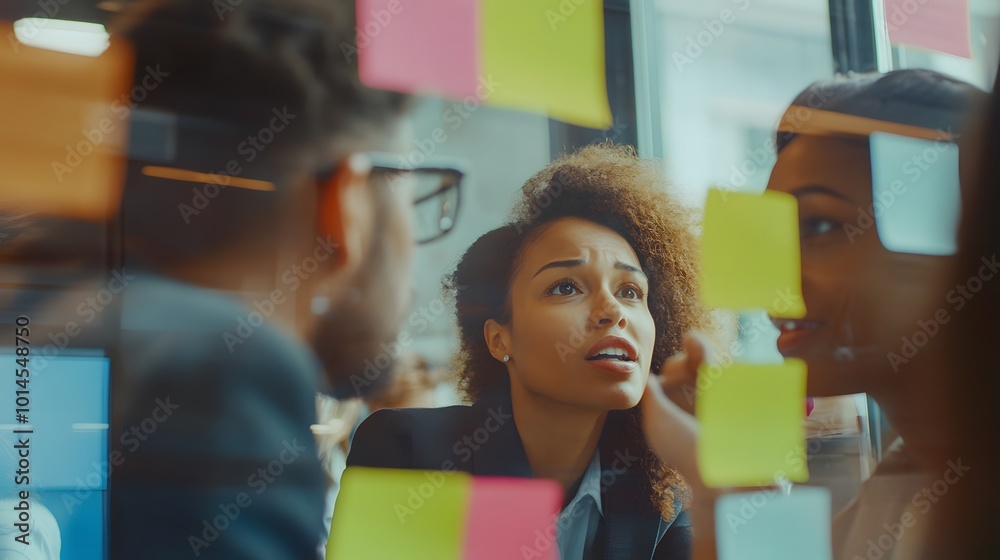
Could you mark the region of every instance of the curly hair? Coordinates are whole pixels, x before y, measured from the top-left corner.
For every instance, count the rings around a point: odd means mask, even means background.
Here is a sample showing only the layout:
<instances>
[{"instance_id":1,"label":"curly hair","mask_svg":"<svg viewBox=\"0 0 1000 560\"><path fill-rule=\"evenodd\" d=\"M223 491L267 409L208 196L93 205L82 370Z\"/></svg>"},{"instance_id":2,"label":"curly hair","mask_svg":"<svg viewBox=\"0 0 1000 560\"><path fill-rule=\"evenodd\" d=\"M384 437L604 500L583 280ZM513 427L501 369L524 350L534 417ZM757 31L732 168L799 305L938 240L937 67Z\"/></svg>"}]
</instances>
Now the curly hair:
<instances>
[{"instance_id":1,"label":"curly hair","mask_svg":"<svg viewBox=\"0 0 1000 560\"><path fill-rule=\"evenodd\" d=\"M658 372L668 357L680 349L683 334L690 329L717 332L716 322L700 302L697 285L697 246L694 215L674 197L660 161L638 158L633 148L607 143L589 146L552 162L525 182L507 224L484 235L470 246L445 284L454 295L461 346L454 362L461 388L472 402L499 391L510 391L507 368L492 357L483 335L483 325L489 318L505 324L511 319L509 288L526 248L554 221L567 217L578 217L606 227L621 235L632 247L649 281L648 307L657 327L651 371ZM642 435L638 406L628 410L609 412L608 422L625 422L627 442L642 451L642 467L648 475L650 497L666 520L675 513L675 505L687 501L688 488L675 469L663 464L649 449Z\"/></svg>"}]
</instances>

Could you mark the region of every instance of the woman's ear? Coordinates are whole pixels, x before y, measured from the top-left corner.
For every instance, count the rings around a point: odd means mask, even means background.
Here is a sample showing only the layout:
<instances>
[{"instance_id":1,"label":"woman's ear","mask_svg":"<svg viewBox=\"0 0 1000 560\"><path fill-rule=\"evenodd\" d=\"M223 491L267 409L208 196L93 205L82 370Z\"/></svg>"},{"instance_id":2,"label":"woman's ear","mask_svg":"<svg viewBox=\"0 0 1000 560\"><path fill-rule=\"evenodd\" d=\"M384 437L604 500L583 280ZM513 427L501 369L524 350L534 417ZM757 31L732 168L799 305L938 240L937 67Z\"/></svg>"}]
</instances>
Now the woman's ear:
<instances>
[{"instance_id":1,"label":"woman's ear","mask_svg":"<svg viewBox=\"0 0 1000 560\"><path fill-rule=\"evenodd\" d=\"M488 319L484 325L484 338L492 356L499 361L504 362L504 356L510 356L511 348L509 326L500 324L495 319Z\"/></svg>"},{"instance_id":2,"label":"woman's ear","mask_svg":"<svg viewBox=\"0 0 1000 560\"><path fill-rule=\"evenodd\" d=\"M352 154L340 160L328 179L318 186L319 192L317 199L317 222L320 235L337 248L333 256L333 265L344 272L352 272L361 265L364 248L372 241L364 239L373 234L374 220L374 211L369 184L369 179L372 167L367 157L361 154Z\"/></svg>"}]
</instances>

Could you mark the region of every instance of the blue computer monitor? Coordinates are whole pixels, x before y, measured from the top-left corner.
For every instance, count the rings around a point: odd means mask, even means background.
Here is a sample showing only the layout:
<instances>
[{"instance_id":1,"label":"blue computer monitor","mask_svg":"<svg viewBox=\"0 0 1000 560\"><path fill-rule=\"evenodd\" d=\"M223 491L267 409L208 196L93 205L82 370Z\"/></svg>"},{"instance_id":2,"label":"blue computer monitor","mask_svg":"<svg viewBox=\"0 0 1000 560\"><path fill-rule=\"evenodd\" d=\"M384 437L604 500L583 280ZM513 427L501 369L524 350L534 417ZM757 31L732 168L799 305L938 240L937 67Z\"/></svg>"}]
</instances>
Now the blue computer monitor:
<instances>
[{"instance_id":1,"label":"blue computer monitor","mask_svg":"<svg viewBox=\"0 0 1000 560\"><path fill-rule=\"evenodd\" d=\"M18 422L17 386L13 374L16 356L8 349L0 351L0 371L11 371L0 385L0 558L48 559L58 557L64 560L102 559L107 557L108 503L109 477L113 472L108 453L110 360L105 356L65 355L46 357L44 363L29 360L28 423ZM28 453L28 469L22 469L21 456ZM27 507L28 526L16 524L23 519ZM26 527L30 536L18 540ZM26 491L29 498L26 505L21 493ZM87 353L74 349L73 354Z\"/></svg>"}]
</instances>

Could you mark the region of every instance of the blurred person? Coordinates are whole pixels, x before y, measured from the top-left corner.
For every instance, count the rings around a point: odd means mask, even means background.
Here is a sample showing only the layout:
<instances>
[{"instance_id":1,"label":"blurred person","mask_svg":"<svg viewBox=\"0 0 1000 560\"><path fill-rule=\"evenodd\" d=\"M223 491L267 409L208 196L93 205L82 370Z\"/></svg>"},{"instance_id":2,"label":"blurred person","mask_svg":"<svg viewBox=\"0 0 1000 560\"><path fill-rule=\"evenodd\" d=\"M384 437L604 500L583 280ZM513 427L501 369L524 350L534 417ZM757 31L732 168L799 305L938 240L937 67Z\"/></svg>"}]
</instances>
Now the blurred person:
<instances>
[{"instance_id":1,"label":"blurred person","mask_svg":"<svg viewBox=\"0 0 1000 560\"><path fill-rule=\"evenodd\" d=\"M401 356L395 361L389 370L380 376L377 390L372 394L367 390L362 392L362 397L347 399L336 399L323 395L317 397L318 413L318 427L314 429L319 445L320 455L327 477L326 512L324 516L324 526L327 530L324 535L322 551L326 550L325 543L334 512L343 474L346 468L351 436L361 420L373 411L385 408L430 408L438 405L435 389L444 377L440 369L432 369L426 358L416 353L409 353Z\"/></svg>"},{"instance_id":2,"label":"blurred person","mask_svg":"<svg viewBox=\"0 0 1000 560\"><path fill-rule=\"evenodd\" d=\"M456 303L461 348L455 362L461 386L473 406L377 411L359 427L347 462L352 466L440 470L447 461L474 475L535 477L558 480L566 494L556 529L562 559L688 558L690 551L690 524L685 510L687 487L676 471L650 453L640 431L637 406L650 371L658 371L665 359L679 348L682 333L692 328L711 330L714 322L701 306L696 289L696 245L689 211L677 202L658 162L638 159L630 148L596 144L555 160L525 183L510 223L479 237L462 257L448 283ZM468 436L484 427L491 432L486 443Z\"/></svg>"},{"instance_id":3,"label":"blurred person","mask_svg":"<svg viewBox=\"0 0 1000 560\"><path fill-rule=\"evenodd\" d=\"M409 353L402 356L396 360L392 368L392 383L379 392L366 399L369 408L372 412L384 408L434 408L437 404L436 388L444 380L445 374L440 368L432 368L426 357L416 353Z\"/></svg>"},{"instance_id":4,"label":"blurred person","mask_svg":"<svg viewBox=\"0 0 1000 560\"><path fill-rule=\"evenodd\" d=\"M326 475L326 502L323 520L323 532L318 550L319 557L325 557L326 546L337 497L341 486L341 481L346 465L350 436L362 417L364 405L360 398L346 399L336 399L320 393L317 397L317 424L313 429L319 448L320 459Z\"/></svg>"},{"instance_id":5,"label":"blurred person","mask_svg":"<svg viewBox=\"0 0 1000 560\"><path fill-rule=\"evenodd\" d=\"M158 0L128 6L111 28L131 41L136 51L137 84L151 67L165 76L140 105L146 117L169 124L166 133L139 137L146 155L132 155L122 208L128 286L119 302L122 330L111 351L117 365L113 399L110 551L113 558L259 558L268 560L314 558L321 540L326 484L311 426L316 423L316 391L335 392L395 335L410 295L406 279L413 245L414 182L395 178L421 172L392 166L410 141L407 96L369 89L360 83L353 57L345 57L341 46L356 44L353 0L247 0L229 4L196 0ZM172 154L181 173L210 174L222 186L170 180L150 170L149 161ZM328 303L324 314L316 318L308 309L317 298ZM281 322L294 314L294 325Z\"/></svg>"},{"instance_id":6,"label":"blurred person","mask_svg":"<svg viewBox=\"0 0 1000 560\"><path fill-rule=\"evenodd\" d=\"M875 229L852 230L863 211L874 206L868 134L808 134L780 129L777 135L778 156L767 189L792 194L798 200L802 263L802 286L808 315L800 319L773 317L780 333L777 344L783 356L803 359L808 367L807 392L813 397L867 392L877 401L900 438L889 447L871 477L863 483L855 499L835 517L833 525L834 558L865 557L889 525L926 508L919 497L931 474L937 477L950 466L939 461L938 448L951 436L940 419L943 402L931 376L917 374L911 364L927 357L919 357L901 366L890 359L890 353L899 353L900 336L913 331L925 303L939 305L943 297L935 280L941 269L950 263L950 257L892 252L883 246ZM901 70L882 75L870 75L814 84L797 96L782 121L821 98L822 111L945 132L948 138L960 138L984 93L968 84L928 70ZM665 366L661 380L651 380L644 403L646 432L652 447L663 457L674 462L695 483L695 523L702 538L696 544L696 558L714 558L713 499L719 492L699 486L694 459L696 422L664 395L664 390L695 382L698 368L712 349L696 334L685 338L685 350ZM891 550L878 549L889 560L902 535L892 535Z\"/></svg>"},{"instance_id":7,"label":"blurred person","mask_svg":"<svg viewBox=\"0 0 1000 560\"><path fill-rule=\"evenodd\" d=\"M923 560L946 558L968 560L1000 557L1000 541L995 534L1000 521L995 505L1000 499L1000 488L996 474L1000 468L1000 447L995 403L1000 390L994 347L997 340L996 312L1000 307L1000 293L994 277L983 279L981 289L926 348L933 358L919 363L920 372L938 382L935 388L944 404L940 422L945 425L950 436L939 449L938 462L961 461L968 469L962 480L950 486L933 510L918 539L909 543L905 557ZM1000 203L1000 98L995 85L991 101L974 139L980 143L963 171L963 216L959 233L959 249L953 265L941 275L940 292L945 293L980 276L984 263L994 261L1000 254L1000 236L996 216Z\"/></svg>"},{"instance_id":8,"label":"blurred person","mask_svg":"<svg viewBox=\"0 0 1000 560\"><path fill-rule=\"evenodd\" d=\"M0 304L5 310L18 310L30 305L30 295L15 287L59 284L70 286L91 281L107 267L107 231L103 225L83 220L43 215L31 212L15 211L0 205L0 284L11 288L0 290Z\"/></svg>"}]
</instances>

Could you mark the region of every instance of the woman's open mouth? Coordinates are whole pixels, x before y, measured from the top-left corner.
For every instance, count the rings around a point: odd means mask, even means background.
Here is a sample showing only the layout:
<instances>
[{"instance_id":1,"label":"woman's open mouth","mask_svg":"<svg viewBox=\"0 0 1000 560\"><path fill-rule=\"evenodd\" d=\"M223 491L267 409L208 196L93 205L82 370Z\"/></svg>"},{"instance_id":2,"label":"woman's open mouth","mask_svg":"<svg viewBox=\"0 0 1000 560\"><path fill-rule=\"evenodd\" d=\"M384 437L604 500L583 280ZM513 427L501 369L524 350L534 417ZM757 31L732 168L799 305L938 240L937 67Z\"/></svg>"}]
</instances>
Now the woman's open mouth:
<instances>
[{"instance_id":1,"label":"woman's open mouth","mask_svg":"<svg viewBox=\"0 0 1000 560\"><path fill-rule=\"evenodd\" d=\"M777 347L780 352L785 353L790 351L800 344L803 339L822 326L822 323L797 319L788 319L771 317L771 319L774 325L779 329L780 333L777 342Z\"/></svg>"},{"instance_id":2,"label":"woman's open mouth","mask_svg":"<svg viewBox=\"0 0 1000 560\"><path fill-rule=\"evenodd\" d=\"M632 373L638 369L638 354L634 345L624 338L615 336L608 336L595 343L588 351L585 360L595 366L614 373Z\"/></svg>"}]
</instances>

